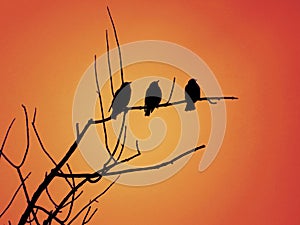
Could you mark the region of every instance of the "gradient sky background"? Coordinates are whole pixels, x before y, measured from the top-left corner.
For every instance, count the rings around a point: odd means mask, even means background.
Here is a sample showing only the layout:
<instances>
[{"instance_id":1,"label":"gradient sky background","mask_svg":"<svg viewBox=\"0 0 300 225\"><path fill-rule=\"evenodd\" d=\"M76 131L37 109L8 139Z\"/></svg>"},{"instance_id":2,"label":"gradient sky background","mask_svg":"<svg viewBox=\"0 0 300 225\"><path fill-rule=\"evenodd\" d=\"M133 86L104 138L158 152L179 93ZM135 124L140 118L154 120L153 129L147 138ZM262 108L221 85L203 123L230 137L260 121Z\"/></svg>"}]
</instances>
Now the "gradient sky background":
<instances>
[{"instance_id":1,"label":"gradient sky background","mask_svg":"<svg viewBox=\"0 0 300 225\"><path fill-rule=\"evenodd\" d=\"M38 108L37 126L46 146L56 159L60 159L74 139L72 131L72 104L74 92L83 73L93 61L93 54L102 55L105 51L104 29L109 28L112 34L106 10L107 4L111 9L116 23L121 44L142 40L153 39L170 41L189 48L203 59L213 71L226 95L235 95L241 99L237 102L227 102L227 130L221 150L213 164L203 173L198 172L198 165L202 153L194 155L186 167L171 179L155 185L144 187L128 187L116 184L100 201L98 214L93 218L91 224L158 224L171 224L175 225L190 224L223 225L231 224L256 225L266 224L279 225L292 225L300 223L300 191L299 173L300 169L298 140L299 112L298 86L299 78L299 17L300 5L298 1L239 1L235 0L199 1L55 1L19 1L11 0L2 2L0 10L1 34L0 38L1 54L0 96L1 101L0 124L0 139L3 140L5 132L12 118L16 117L17 121L5 149L9 156L18 160L25 143L22 108L21 103L26 104L31 118L35 107ZM50 170L51 164L45 159L37 145L36 139L32 137L32 146L24 173L34 172L28 181L30 194L38 186L46 171ZM0 167L0 209L4 208L19 184L16 173L1 158ZM15 223L23 209L24 198L21 192L17 200L6 216L0 219L2 225L10 219ZM90 169L78 152L73 159L77 169L82 171ZM88 188L85 196L82 200L88 201L94 193L104 187L104 184ZM51 185L50 190L58 191L53 197L57 199L61 196L57 188Z\"/></svg>"}]
</instances>

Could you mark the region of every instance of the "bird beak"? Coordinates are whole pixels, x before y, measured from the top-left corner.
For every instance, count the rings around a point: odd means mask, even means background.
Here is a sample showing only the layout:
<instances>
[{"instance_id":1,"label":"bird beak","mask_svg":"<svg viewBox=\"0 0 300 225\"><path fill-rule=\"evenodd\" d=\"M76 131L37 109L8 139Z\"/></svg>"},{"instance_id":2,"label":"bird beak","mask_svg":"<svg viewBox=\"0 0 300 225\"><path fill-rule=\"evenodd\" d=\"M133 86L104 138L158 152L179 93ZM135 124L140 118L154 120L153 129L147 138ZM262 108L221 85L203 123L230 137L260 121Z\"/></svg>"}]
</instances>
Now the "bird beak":
<instances>
[{"instance_id":1,"label":"bird beak","mask_svg":"<svg viewBox=\"0 0 300 225\"><path fill-rule=\"evenodd\" d=\"M160 80L155 81L158 83L159 81Z\"/></svg>"}]
</instances>

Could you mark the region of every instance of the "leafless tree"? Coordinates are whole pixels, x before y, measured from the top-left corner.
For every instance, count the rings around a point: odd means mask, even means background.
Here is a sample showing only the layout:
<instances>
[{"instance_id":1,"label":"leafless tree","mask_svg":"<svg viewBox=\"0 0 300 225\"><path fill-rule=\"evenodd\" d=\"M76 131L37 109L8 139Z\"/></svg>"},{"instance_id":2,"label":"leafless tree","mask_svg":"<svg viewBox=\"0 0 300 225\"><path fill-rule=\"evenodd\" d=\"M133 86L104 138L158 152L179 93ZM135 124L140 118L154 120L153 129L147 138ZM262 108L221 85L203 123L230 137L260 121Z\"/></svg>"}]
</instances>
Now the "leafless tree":
<instances>
[{"instance_id":1,"label":"leafless tree","mask_svg":"<svg viewBox=\"0 0 300 225\"><path fill-rule=\"evenodd\" d=\"M94 71L95 69L95 79L101 115L101 119L89 119L80 131L80 124L76 124L77 137L61 159L57 162L45 147L39 134L36 123L37 111L35 108L33 116L30 124L28 113L26 106L22 105L25 117L26 139L26 147L21 161L17 163L10 159L4 150L7 140L16 119L12 120L6 132L0 151L0 158L4 159L17 173L19 178L20 184L12 195L11 199L3 208L0 214L0 218L9 210L19 192L23 191L26 199L25 208L24 212L20 216L18 225L31 224L41 224L45 225L52 224L71 224L75 221L81 219L83 224L89 223L99 208L93 205L112 187L122 174L148 170L158 169L167 166L188 155L201 149L205 148L205 145L196 146L195 148L188 150L169 161L159 164L151 166L120 170L112 170L119 165L128 162L141 155L138 141L136 141L136 153L129 158L123 158L123 152L126 141L127 128L125 124L126 116L130 110L144 110L145 106L134 106L125 108L122 113L122 121L120 130L113 150L108 145L108 137L106 125L111 121L111 116L105 116L101 91L99 86L95 55ZM78 146L91 126L96 126L101 124L105 141L105 147L110 157L103 165L101 169L92 173L73 173L71 167L68 163L69 159L78 148ZM25 175L22 169L26 161L30 147L30 130L32 129L40 147L45 155L53 164L53 168L48 172L46 172L44 178L32 195L29 194L26 183L30 177L31 172ZM103 177L117 175L116 179L112 182L101 192L84 204L79 210L75 212L74 207L84 190L85 185L93 183L99 183ZM56 179L64 179L68 188L68 192L59 201L54 199L49 189L49 185ZM113 27L115 40L117 44L119 54L120 70L120 77L123 84L124 82L124 76L121 50L115 25L108 7L108 14ZM157 108L171 106L186 103L186 100L171 102L175 81L174 77L168 100L164 103L159 104ZM106 29L107 60L109 69L111 93L114 98L115 96L111 71L110 62L108 33ZM216 104L215 101L225 99L238 99L235 97L221 97L202 97L198 101L207 101L212 104ZM46 194L52 204L52 208L46 207L40 204L39 200L42 194ZM12 221L7 221L9 225ZM68 172L63 172L67 169Z\"/></svg>"}]
</instances>

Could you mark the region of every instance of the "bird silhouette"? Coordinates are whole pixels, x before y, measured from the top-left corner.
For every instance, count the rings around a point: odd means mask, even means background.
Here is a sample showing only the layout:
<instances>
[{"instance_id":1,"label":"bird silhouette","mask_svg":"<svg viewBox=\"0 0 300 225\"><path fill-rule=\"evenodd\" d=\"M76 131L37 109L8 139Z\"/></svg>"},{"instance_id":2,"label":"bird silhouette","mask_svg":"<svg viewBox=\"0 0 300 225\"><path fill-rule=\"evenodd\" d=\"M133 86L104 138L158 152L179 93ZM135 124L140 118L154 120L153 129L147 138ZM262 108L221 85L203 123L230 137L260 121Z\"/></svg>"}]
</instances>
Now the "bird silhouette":
<instances>
[{"instance_id":1,"label":"bird silhouette","mask_svg":"<svg viewBox=\"0 0 300 225\"><path fill-rule=\"evenodd\" d=\"M190 111L195 110L195 106L194 103L199 100L200 100L200 88L195 79L190 79L185 87L185 98L187 103L186 106L185 111Z\"/></svg>"},{"instance_id":2,"label":"bird silhouette","mask_svg":"<svg viewBox=\"0 0 300 225\"><path fill-rule=\"evenodd\" d=\"M148 88L146 92L145 101L145 106L144 113L145 111L145 116L150 116L150 115L153 111L159 104L161 100L162 96L162 93L160 88L158 84L159 81L153 81Z\"/></svg>"},{"instance_id":3,"label":"bird silhouette","mask_svg":"<svg viewBox=\"0 0 300 225\"><path fill-rule=\"evenodd\" d=\"M132 82L124 82L121 86L116 92L111 105L109 109L109 112L112 108L112 112L111 117L112 119L116 119L117 115L124 111L128 104L130 100L131 96L131 90L130 83Z\"/></svg>"}]
</instances>

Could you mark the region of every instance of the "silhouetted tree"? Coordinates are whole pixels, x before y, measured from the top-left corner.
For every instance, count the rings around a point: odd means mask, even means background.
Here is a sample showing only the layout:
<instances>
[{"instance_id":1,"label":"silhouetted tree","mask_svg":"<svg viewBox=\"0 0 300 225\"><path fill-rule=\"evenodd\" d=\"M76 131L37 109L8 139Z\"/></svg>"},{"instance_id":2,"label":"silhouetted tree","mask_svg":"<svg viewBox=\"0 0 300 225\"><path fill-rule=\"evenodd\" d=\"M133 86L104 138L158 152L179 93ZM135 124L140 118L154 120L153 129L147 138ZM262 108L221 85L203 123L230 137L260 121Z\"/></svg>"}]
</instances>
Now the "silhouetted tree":
<instances>
[{"instance_id":1,"label":"silhouetted tree","mask_svg":"<svg viewBox=\"0 0 300 225\"><path fill-rule=\"evenodd\" d=\"M94 64L95 74L95 79L101 115L101 119L89 119L80 131L80 125L76 123L77 136L76 138L63 157L58 162L54 159L44 146L36 125L37 110L35 108L30 127L27 109L23 104L22 106L25 118L26 136L26 147L22 158L20 162L16 163L11 160L4 151L6 142L15 121L15 119L12 120L6 132L0 151L0 156L17 172L20 184L13 194L11 199L0 214L0 218L6 213L14 202L17 195L21 190L24 192L26 199L24 212L20 216L18 224L23 225L27 223L32 224L41 224L45 225L54 224L71 224L82 216L82 224L86 224L91 221L98 209L92 206L109 190L122 174L145 170L151 170L160 168L174 163L183 157L204 148L206 145L200 145L181 154L166 162L152 166L136 168L128 170L113 170L116 166L129 161L141 155L138 142L136 140L136 153L131 156L126 158L122 157L126 140L127 127L125 125L126 116L129 110L144 110L148 116L155 108L166 107L179 104L187 104L187 99L175 102L170 102L175 84L175 78L174 78L168 101L164 103L160 103L161 99L161 91L156 81L152 83L146 93L145 106L128 106L131 94L130 82L124 82L124 75L122 65L122 57L116 30L109 8L107 8L108 13L114 30L114 34L119 53L120 70L121 70L120 76L122 84L115 94L114 92L110 66L108 35L106 30L107 53L111 88L111 92L113 97L112 106L112 114L105 118L102 95L99 86L96 62L96 55ZM96 125L102 125L105 142L105 147L110 157L108 159L99 170L92 173L74 173L68 163L70 157L74 154L89 128ZM45 173L45 176L32 195L28 194L27 183L31 173L23 175L23 167L26 161L30 145L29 129L33 129L35 135L41 148L45 155L52 163L53 167L50 171ZM74 206L82 195L85 185L100 182L104 176L118 175L116 179L101 192L85 204L75 213ZM115 144L112 150L108 145L108 137L106 128L106 124L121 114L122 116L122 121L120 130ZM56 179L64 179L68 188L68 192L60 199L55 201L49 190L49 186ZM201 98L194 91L190 91L188 87L187 92L193 101L208 101L214 104L213 100L230 99L238 99L235 97L207 97ZM46 194L52 204L51 208L40 205L37 201L41 198L42 194ZM155 99L150 96L156 96ZM11 224L10 220L7 224Z\"/></svg>"}]
</instances>

